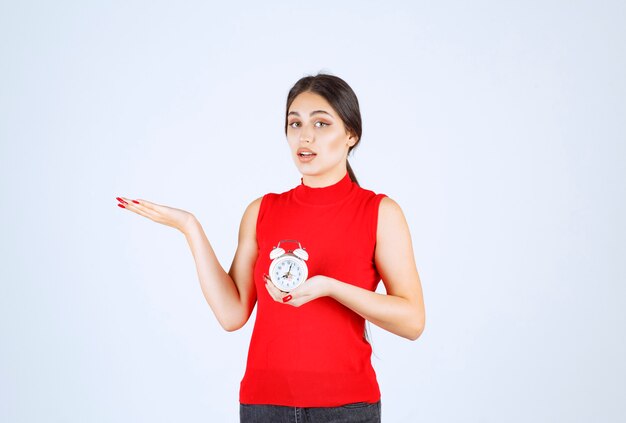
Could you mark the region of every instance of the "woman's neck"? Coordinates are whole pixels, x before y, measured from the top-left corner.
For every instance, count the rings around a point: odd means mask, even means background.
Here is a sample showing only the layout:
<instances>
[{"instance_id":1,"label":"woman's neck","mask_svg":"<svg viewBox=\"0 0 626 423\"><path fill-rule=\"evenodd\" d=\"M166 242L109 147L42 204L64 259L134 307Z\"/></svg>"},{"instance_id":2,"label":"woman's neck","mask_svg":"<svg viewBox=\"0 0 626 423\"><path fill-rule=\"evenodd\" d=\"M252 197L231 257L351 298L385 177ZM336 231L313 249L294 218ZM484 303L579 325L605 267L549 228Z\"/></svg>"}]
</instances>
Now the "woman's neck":
<instances>
[{"instance_id":1,"label":"woman's neck","mask_svg":"<svg viewBox=\"0 0 626 423\"><path fill-rule=\"evenodd\" d=\"M315 188L324 187L336 184L338 182L343 179L347 172L347 168L345 167L336 170L319 175L305 175L303 174L301 179L302 183L308 187Z\"/></svg>"}]
</instances>

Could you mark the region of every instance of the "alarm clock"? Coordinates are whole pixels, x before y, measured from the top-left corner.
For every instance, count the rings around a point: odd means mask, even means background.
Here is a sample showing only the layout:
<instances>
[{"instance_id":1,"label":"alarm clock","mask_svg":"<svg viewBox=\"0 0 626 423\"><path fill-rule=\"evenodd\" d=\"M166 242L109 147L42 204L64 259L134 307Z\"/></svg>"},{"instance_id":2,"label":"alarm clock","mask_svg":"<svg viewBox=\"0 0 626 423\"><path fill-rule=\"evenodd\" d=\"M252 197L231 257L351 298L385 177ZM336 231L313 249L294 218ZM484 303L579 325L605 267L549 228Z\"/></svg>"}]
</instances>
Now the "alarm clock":
<instances>
[{"instance_id":1,"label":"alarm clock","mask_svg":"<svg viewBox=\"0 0 626 423\"><path fill-rule=\"evenodd\" d=\"M284 292L289 292L295 289L308 279L308 268L306 262L310 256L297 240L281 240L272 250L269 256L272 261L269 268L269 275L272 282L278 289ZM294 250L286 250L280 247L281 242L294 242L298 244L298 248Z\"/></svg>"}]
</instances>

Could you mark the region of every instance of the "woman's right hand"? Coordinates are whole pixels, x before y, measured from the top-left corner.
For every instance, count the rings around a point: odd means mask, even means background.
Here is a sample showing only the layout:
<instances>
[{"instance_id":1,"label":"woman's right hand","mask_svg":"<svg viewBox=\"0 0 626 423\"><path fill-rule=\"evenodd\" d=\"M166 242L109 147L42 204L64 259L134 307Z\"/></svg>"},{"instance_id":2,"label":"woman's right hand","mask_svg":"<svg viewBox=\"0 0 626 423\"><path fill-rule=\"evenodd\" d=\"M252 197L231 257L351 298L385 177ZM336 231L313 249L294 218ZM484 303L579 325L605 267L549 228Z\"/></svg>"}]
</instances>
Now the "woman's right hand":
<instances>
[{"instance_id":1,"label":"woman's right hand","mask_svg":"<svg viewBox=\"0 0 626 423\"><path fill-rule=\"evenodd\" d=\"M115 197L119 201L118 206L148 218L154 221L177 229L184 233L187 225L192 222L194 215L184 210L179 209L157 204L143 199L135 200L123 197Z\"/></svg>"}]
</instances>

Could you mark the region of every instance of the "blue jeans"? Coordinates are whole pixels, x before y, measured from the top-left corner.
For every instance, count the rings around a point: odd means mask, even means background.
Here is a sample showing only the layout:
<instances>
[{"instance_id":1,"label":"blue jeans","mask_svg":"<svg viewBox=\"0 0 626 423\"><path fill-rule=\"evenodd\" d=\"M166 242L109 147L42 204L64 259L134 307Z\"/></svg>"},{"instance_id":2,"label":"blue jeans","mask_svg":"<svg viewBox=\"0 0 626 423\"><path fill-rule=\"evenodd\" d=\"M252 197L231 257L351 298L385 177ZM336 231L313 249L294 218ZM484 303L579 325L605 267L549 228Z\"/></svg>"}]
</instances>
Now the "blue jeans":
<instances>
[{"instance_id":1,"label":"blue jeans","mask_svg":"<svg viewBox=\"0 0 626 423\"><path fill-rule=\"evenodd\" d=\"M381 400L375 403L359 402L336 407L295 407L260 404L244 404L240 403L240 423L381 423Z\"/></svg>"}]
</instances>

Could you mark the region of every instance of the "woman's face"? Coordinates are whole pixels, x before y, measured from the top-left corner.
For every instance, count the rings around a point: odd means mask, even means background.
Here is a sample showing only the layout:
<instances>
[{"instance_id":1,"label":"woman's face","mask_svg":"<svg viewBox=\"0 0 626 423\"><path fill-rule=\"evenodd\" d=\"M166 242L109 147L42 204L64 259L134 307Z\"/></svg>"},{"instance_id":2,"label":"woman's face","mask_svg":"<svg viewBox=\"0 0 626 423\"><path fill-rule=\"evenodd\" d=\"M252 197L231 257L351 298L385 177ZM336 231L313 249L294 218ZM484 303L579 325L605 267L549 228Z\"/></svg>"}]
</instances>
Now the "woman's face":
<instances>
[{"instance_id":1,"label":"woman's face","mask_svg":"<svg viewBox=\"0 0 626 423\"><path fill-rule=\"evenodd\" d=\"M303 92L296 97L290 106L287 118L287 138L294 161L298 169L303 175L318 176L330 176L339 178L345 175L347 155L350 146L354 145L357 141L356 137L346 133L343 122L335 111L323 97L315 93L309 92ZM301 150L314 152L312 156L300 156Z\"/></svg>"}]
</instances>

